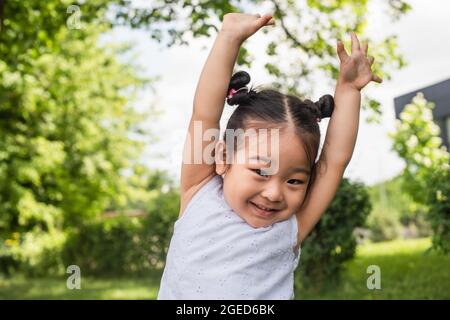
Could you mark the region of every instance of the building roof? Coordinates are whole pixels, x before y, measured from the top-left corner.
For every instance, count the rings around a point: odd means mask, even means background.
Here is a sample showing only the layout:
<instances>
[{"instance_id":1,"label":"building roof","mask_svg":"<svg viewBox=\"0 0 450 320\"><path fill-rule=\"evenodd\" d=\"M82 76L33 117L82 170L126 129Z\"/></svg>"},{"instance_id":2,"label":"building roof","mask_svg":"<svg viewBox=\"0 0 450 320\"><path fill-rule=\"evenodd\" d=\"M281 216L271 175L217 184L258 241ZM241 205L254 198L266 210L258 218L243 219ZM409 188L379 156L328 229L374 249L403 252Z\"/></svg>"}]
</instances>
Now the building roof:
<instances>
[{"instance_id":1,"label":"building roof","mask_svg":"<svg viewBox=\"0 0 450 320\"><path fill-rule=\"evenodd\" d=\"M426 100L430 101L435 103L435 107L433 110L433 117L436 119L440 119L450 115L450 79L448 79L437 83L408 93L395 98L394 97L394 102L396 117L398 118L405 105L409 104L413 98L418 92L422 92Z\"/></svg>"}]
</instances>

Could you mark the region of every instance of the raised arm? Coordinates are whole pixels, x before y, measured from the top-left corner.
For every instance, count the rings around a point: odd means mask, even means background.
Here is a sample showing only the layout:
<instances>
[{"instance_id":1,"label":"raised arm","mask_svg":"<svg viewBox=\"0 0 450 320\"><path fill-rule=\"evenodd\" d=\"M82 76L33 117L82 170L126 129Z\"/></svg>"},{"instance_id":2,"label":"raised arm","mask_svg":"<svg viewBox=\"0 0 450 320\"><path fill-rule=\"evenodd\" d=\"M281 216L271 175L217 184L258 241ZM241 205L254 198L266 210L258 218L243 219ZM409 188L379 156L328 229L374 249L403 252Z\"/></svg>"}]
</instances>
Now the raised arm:
<instances>
[{"instance_id":1,"label":"raised arm","mask_svg":"<svg viewBox=\"0 0 450 320\"><path fill-rule=\"evenodd\" d=\"M194 97L193 109L188 131L188 135L185 141L183 152L183 160L181 170L181 206L180 213L194 191L207 177L214 174L216 164L203 160L203 151L213 141L199 141L207 129L216 129L215 141L218 141L219 124L223 109L229 83L241 44L263 26L274 24L270 15L253 15L237 13L229 13L224 16L222 25L201 73Z\"/></svg>"},{"instance_id":2,"label":"raised arm","mask_svg":"<svg viewBox=\"0 0 450 320\"><path fill-rule=\"evenodd\" d=\"M335 107L329 123L326 136L321 154L317 164L317 173L309 194L297 216L299 224L299 244L304 240L314 227L331 202L336 192L345 170L352 156L358 131L360 110L361 95L360 91L371 81L382 82L380 78L372 73L371 66L374 61L373 57L367 57L367 42L361 46L355 34L352 32L352 52L350 56L346 53L342 42L338 42L337 51L340 61L340 72L335 91Z\"/></svg>"}]
</instances>

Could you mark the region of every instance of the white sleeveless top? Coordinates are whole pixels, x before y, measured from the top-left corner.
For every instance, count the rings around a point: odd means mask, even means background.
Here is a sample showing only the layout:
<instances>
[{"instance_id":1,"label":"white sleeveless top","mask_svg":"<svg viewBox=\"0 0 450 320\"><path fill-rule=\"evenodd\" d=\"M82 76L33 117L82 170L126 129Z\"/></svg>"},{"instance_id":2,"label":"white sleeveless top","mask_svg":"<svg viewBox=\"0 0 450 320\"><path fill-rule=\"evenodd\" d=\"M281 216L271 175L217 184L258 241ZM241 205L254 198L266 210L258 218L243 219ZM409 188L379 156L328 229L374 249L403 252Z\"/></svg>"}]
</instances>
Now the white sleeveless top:
<instances>
[{"instance_id":1,"label":"white sleeveless top","mask_svg":"<svg viewBox=\"0 0 450 320\"><path fill-rule=\"evenodd\" d=\"M296 215L287 220L275 223L270 226L261 228L253 228L227 205L223 195L223 178L217 174L194 194L181 217L175 222L173 235L170 244L158 295L158 299L200 299L207 300L226 299L233 300L256 299L294 299L293 281L293 274L298 264L301 250L295 251L298 230Z\"/></svg>"}]
</instances>

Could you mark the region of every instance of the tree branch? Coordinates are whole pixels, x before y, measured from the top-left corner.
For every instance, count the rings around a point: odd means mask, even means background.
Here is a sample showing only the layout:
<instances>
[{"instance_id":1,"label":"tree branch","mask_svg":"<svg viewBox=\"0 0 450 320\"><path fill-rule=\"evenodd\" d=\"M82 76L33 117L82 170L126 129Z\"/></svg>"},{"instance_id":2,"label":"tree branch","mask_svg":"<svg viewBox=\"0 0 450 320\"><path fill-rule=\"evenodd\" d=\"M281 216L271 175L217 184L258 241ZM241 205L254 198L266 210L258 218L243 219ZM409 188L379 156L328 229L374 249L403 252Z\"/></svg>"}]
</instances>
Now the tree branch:
<instances>
[{"instance_id":1,"label":"tree branch","mask_svg":"<svg viewBox=\"0 0 450 320\"><path fill-rule=\"evenodd\" d=\"M276 17L278 15L280 20L281 26L286 35L288 39L292 40L292 41L296 47L299 47L308 53L311 49L300 42L287 28L283 19L284 14L282 10L280 8L277 2L278 1L272 0L273 3L275 7L275 13Z\"/></svg>"}]
</instances>

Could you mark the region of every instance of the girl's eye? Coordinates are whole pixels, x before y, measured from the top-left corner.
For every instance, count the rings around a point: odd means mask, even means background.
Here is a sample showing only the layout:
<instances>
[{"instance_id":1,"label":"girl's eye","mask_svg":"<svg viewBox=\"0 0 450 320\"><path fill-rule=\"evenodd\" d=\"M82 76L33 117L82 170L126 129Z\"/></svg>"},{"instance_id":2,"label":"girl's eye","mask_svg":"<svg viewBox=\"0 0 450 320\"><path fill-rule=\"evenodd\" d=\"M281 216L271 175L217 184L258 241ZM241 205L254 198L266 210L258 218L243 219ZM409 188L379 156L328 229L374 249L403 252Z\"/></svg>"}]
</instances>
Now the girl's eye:
<instances>
[{"instance_id":1,"label":"girl's eye","mask_svg":"<svg viewBox=\"0 0 450 320\"><path fill-rule=\"evenodd\" d=\"M259 169L252 169L252 171L253 171L260 176L264 177L268 177L267 173L266 175L265 172L263 170Z\"/></svg>"},{"instance_id":2,"label":"girl's eye","mask_svg":"<svg viewBox=\"0 0 450 320\"><path fill-rule=\"evenodd\" d=\"M296 185L304 184L304 181L296 179L292 179L288 181L288 183Z\"/></svg>"}]
</instances>

